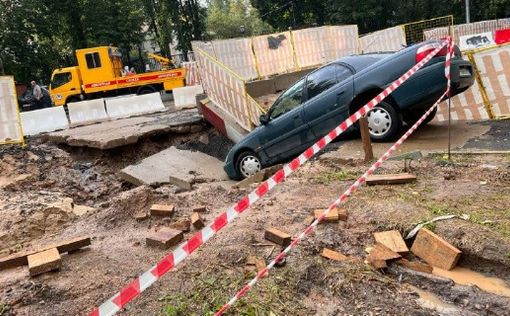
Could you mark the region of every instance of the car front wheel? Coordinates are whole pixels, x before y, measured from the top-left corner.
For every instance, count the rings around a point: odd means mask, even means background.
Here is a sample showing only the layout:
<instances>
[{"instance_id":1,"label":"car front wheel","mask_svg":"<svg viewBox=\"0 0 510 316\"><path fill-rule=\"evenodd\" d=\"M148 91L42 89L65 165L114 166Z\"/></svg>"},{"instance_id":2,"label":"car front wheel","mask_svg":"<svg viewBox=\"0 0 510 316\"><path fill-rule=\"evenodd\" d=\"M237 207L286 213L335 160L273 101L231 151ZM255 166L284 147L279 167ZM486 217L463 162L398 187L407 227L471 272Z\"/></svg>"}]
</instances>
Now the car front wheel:
<instances>
[{"instance_id":1,"label":"car front wheel","mask_svg":"<svg viewBox=\"0 0 510 316\"><path fill-rule=\"evenodd\" d=\"M242 152L237 159L236 165L236 169L241 178L247 178L253 175L262 169L262 166L259 157L254 153L249 151L247 152Z\"/></svg>"},{"instance_id":2,"label":"car front wheel","mask_svg":"<svg viewBox=\"0 0 510 316\"><path fill-rule=\"evenodd\" d=\"M402 125L402 120L396 110L389 104L383 101L378 105L368 112L367 117L370 136L372 140L384 142L385 141L389 141L395 138Z\"/></svg>"}]
</instances>

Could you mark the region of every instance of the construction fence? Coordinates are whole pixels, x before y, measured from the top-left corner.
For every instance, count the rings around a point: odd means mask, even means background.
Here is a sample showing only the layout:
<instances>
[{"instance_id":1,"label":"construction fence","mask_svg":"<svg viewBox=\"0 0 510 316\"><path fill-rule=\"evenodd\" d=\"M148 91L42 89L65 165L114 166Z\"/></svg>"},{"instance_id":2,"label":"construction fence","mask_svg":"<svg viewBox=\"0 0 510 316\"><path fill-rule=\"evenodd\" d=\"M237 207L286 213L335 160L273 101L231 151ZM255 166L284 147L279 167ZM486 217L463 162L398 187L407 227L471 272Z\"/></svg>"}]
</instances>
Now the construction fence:
<instances>
[{"instance_id":1,"label":"construction fence","mask_svg":"<svg viewBox=\"0 0 510 316\"><path fill-rule=\"evenodd\" d=\"M358 30L356 25L347 26L326 26L295 31L290 31L248 38L202 42L193 42L192 45L202 84L209 97L224 111L230 115L243 129L249 131L259 124L259 117L264 111L260 105L248 94L246 85L248 81L266 78L274 75L295 72L300 70L318 66L341 57L358 53Z\"/></svg>"},{"instance_id":2,"label":"construction fence","mask_svg":"<svg viewBox=\"0 0 510 316\"><path fill-rule=\"evenodd\" d=\"M463 57L471 62L474 67L476 83L465 92L452 98L452 104L451 115L453 120L469 120L496 119L510 116L510 89L508 83L510 76L510 43L497 44L493 43L488 46L482 48L463 50ZM464 37L490 33L491 39L498 38L494 35L499 31L510 29L510 19L500 19L457 25L453 26L454 41L459 44ZM439 27L423 31L425 39L441 39L448 34L448 28ZM440 106L436 120L441 121L448 119L447 106Z\"/></svg>"},{"instance_id":3,"label":"construction fence","mask_svg":"<svg viewBox=\"0 0 510 316\"><path fill-rule=\"evenodd\" d=\"M18 144L16 143L24 144L24 139L23 132L17 99L15 84L13 77L1 76L0 79L0 144Z\"/></svg>"}]
</instances>

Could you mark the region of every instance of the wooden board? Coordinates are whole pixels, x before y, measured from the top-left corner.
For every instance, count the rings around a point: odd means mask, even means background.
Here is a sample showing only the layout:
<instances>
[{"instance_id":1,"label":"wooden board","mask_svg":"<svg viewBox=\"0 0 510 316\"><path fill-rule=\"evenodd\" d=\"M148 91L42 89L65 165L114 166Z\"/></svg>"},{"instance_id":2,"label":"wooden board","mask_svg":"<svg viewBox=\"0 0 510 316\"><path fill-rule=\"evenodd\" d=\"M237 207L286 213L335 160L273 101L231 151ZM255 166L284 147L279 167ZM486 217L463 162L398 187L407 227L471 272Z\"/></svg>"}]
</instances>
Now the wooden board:
<instances>
[{"instance_id":1,"label":"wooden board","mask_svg":"<svg viewBox=\"0 0 510 316\"><path fill-rule=\"evenodd\" d=\"M198 230L202 229L205 226L201 217L199 213L197 212L193 212L191 216L191 222L194 228Z\"/></svg>"},{"instance_id":2,"label":"wooden board","mask_svg":"<svg viewBox=\"0 0 510 316\"><path fill-rule=\"evenodd\" d=\"M368 256L367 259L369 262L374 261L378 261L380 260L387 261L402 258L400 257L402 256L383 245L378 243L375 243L377 244L373 247Z\"/></svg>"},{"instance_id":3,"label":"wooden board","mask_svg":"<svg viewBox=\"0 0 510 316\"><path fill-rule=\"evenodd\" d=\"M53 248L57 248L59 253L63 253L77 250L83 247L89 246L91 243L91 237L81 236L55 244L43 247L38 250L34 250L15 253L6 257L0 258L0 270L3 269L25 265L29 264L28 263L27 257L34 254Z\"/></svg>"},{"instance_id":4,"label":"wooden board","mask_svg":"<svg viewBox=\"0 0 510 316\"><path fill-rule=\"evenodd\" d=\"M339 221L338 209L336 208L334 208L325 216L322 222L327 223L334 223ZM323 209L318 209L314 210L314 215L315 219L318 219L321 214L326 210Z\"/></svg>"},{"instance_id":5,"label":"wooden board","mask_svg":"<svg viewBox=\"0 0 510 316\"><path fill-rule=\"evenodd\" d=\"M169 228L163 228L156 232L150 233L146 238L146 245L149 246L158 247L163 249L167 249L177 244L183 240L183 231Z\"/></svg>"},{"instance_id":6,"label":"wooden board","mask_svg":"<svg viewBox=\"0 0 510 316\"><path fill-rule=\"evenodd\" d=\"M398 253L407 253L409 250L406 244L399 231L395 230L390 231L378 232L374 233L374 238L377 243L381 243L387 247L391 250Z\"/></svg>"},{"instance_id":7,"label":"wooden board","mask_svg":"<svg viewBox=\"0 0 510 316\"><path fill-rule=\"evenodd\" d=\"M439 236L424 227L418 233L414 242L410 250L416 255L432 266L447 270L449 270L455 267L461 255L461 251L447 242Z\"/></svg>"},{"instance_id":8,"label":"wooden board","mask_svg":"<svg viewBox=\"0 0 510 316\"><path fill-rule=\"evenodd\" d=\"M29 273L32 277L43 273L51 271L60 269L61 265L61 257L59 252L56 248L52 248L47 250L30 255L27 258L29 269Z\"/></svg>"},{"instance_id":9,"label":"wooden board","mask_svg":"<svg viewBox=\"0 0 510 316\"><path fill-rule=\"evenodd\" d=\"M321 256L322 256L329 259L342 262L345 261L349 261L350 259L350 258L336 251L326 248L324 248L321 254Z\"/></svg>"},{"instance_id":10,"label":"wooden board","mask_svg":"<svg viewBox=\"0 0 510 316\"><path fill-rule=\"evenodd\" d=\"M399 174L395 174L377 175L371 175L367 177L366 184L369 185L374 185L397 184L403 184L411 182L416 181L416 176L408 173L403 173Z\"/></svg>"},{"instance_id":11,"label":"wooden board","mask_svg":"<svg viewBox=\"0 0 510 316\"><path fill-rule=\"evenodd\" d=\"M401 265L409 269L420 272L428 273L432 273L433 269L430 265L423 263L415 261L410 261L406 259L402 258L396 261L396 262Z\"/></svg>"},{"instance_id":12,"label":"wooden board","mask_svg":"<svg viewBox=\"0 0 510 316\"><path fill-rule=\"evenodd\" d=\"M264 238L275 243L284 247L288 246L290 244L291 240L291 236L288 234L275 228L271 228L265 230Z\"/></svg>"},{"instance_id":13,"label":"wooden board","mask_svg":"<svg viewBox=\"0 0 510 316\"><path fill-rule=\"evenodd\" d=\"M173 215L175 207L173 206L175 205L171 205L153 204L150 210L151 214L151 216L164 216L169 217Z\"/></svg>"}]
</instances>

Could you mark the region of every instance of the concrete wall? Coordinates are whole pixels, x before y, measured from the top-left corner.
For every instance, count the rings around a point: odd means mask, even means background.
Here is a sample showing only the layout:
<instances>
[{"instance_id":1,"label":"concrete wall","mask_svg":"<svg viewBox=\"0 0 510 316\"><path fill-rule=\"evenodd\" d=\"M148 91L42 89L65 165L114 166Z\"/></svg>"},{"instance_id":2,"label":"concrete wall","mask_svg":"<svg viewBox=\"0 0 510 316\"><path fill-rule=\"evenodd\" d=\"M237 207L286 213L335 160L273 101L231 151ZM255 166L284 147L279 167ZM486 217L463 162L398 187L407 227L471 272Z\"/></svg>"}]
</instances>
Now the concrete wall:
<instances>
[{"instance_id":1,"label":"concrete wall","mask_svg":"<svg viewBox=\"0 0 510 316\"><path fill-rule=\"evenodd\" d=\"M253 81L246 83L246 88L249 95L255 98L266 95L270 94L274 94L278 92L286 89L294 83L306 75L317 68L310 68L306 69L289 73L277 75L273 77L268 79L260 80Z\"/></svg>"}]
</instances>

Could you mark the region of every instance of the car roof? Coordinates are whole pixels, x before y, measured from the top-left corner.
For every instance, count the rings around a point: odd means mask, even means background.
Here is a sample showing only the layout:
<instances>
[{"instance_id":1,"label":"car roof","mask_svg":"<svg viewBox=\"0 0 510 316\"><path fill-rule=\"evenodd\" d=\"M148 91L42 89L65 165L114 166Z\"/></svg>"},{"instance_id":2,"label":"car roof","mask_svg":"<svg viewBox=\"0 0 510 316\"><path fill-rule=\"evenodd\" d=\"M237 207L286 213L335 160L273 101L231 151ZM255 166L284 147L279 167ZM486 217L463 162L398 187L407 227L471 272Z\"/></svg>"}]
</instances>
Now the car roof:
<instances>
[{"instance_id":1,"label":"car roof","mask_svg":"<svg viewBox=\"0 0 510 316\"><path fill-rule=\"evenodd\" d=\"M391 56L394 52L386 52L384 53L375 53L358 55L354 55L348 56L338 59L335 63L344 63L349 65L354 69L356 73L379 61L387 57Z\"/></svg>"}]
</instances>

